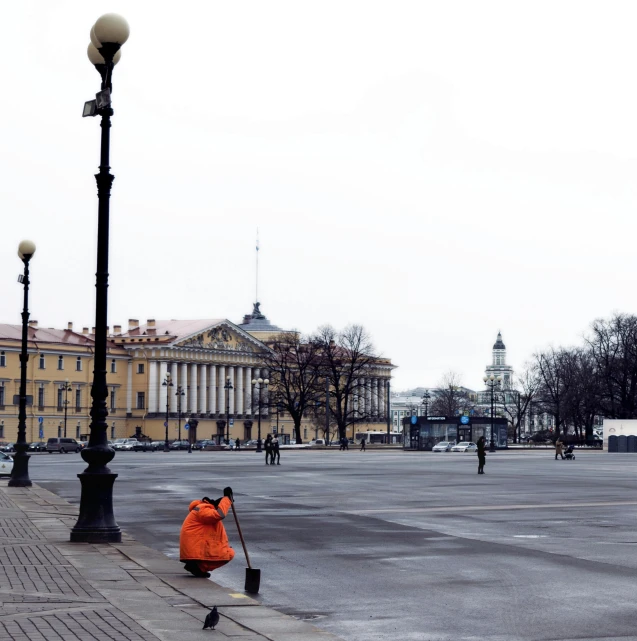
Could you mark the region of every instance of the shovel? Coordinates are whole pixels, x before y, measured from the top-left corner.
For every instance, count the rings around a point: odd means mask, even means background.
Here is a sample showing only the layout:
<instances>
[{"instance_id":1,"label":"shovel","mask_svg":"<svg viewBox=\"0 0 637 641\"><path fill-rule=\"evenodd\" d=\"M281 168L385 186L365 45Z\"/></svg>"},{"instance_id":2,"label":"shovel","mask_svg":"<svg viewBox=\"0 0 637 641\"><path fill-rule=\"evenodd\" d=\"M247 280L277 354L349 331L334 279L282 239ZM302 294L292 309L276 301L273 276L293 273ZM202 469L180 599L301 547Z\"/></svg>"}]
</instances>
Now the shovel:
<instances>
[{"instance_id":1,"label":"shovel","mask_svg":"<svg viewBox=\"0 0 637 641\"><path fill-rule=\"evenodd\" d=\"M252 568L238 519L234 505L234 503L231 503L232 511L246 558L248 566L246 569L246 573L244 589L247 592L253 594L258 594L260 585L260 578L261 574L260 569L256 569Z\"/></svg>"}]
</instances>

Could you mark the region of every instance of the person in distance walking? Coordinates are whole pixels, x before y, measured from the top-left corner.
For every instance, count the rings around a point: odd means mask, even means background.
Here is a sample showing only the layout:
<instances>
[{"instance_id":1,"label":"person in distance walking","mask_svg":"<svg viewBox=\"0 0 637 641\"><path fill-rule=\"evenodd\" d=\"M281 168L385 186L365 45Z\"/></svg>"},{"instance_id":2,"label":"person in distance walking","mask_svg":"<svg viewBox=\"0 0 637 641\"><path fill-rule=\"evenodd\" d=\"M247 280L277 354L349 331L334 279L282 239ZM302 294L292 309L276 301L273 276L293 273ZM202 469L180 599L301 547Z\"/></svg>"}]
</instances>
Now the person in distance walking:
<instances>
[{"instance_id":1,"label":"person in distance walking","mask_svg":"<svg viewBox=\"0 0 637 641\"><path fill-rule=\"evenodd\" d=\"M484 474L484 468L486 461L486 444L485 437L481 436L477 442L478 470L478 474Z\"/></svg>"}]
</instances>

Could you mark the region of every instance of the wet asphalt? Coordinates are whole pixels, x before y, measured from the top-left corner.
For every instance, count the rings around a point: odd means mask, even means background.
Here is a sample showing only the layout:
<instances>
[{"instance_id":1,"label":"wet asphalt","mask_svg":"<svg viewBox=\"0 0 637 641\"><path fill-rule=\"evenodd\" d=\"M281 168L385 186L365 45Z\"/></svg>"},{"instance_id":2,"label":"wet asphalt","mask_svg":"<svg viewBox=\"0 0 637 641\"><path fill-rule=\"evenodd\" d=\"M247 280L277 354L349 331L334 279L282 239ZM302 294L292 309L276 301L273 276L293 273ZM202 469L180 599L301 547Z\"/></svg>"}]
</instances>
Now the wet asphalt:
<instances>
[{"instance_id":1,"label":"wet asphalt","mask_svg":"<svg viewBox=\"0 0 637 641\"><path fill-rule=\"evenodd\" d=\"M251 452L118 453L111 467L118 475L114 500L117 522L136 539L171 556L177 556L179 529L191 499L220 496L226 484L234 488L236 506L253 565L262 569L261 599L264 603L352 641L390 640L421 641L500 640L504 641L637 640L637 455L579 452L575 461L555 461L551 451L499 452L488 456L485 476L477 476L477 457L472 454L352 451L282 451L282 466L266 466L261 455ZM74 503L79 503L79 483L75 475L85 467L78 454L32 456L30 478ZM235 590L243 590L245 561L231 516L224 521L237 555L233 563L215 572L212 579Z\"/></svg>"}]
</instances>

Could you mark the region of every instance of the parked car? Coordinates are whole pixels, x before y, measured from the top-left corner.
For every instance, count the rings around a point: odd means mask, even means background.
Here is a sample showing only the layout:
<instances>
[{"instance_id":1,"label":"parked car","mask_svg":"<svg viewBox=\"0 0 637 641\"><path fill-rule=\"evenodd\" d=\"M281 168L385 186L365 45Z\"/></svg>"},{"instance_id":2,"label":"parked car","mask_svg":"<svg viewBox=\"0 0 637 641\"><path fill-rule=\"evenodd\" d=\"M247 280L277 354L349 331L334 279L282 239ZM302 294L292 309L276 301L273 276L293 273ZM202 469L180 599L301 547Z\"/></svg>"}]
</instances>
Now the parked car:
<instances>
[{"instance_id":1,"label":"parked car","mask_svg":"<svg viewBox=\"0 0 637 641\"><path fill-rule=\"evenodd\" d=\"M50 453L57 452L63 454L69 452L80 452L81 448L80 444L75 439L67 438L49 438L46 445L46 451Z\"/></svg>"},{"instance_id":2,"label":"parked car","mask_svg":"<svg viewBox=\"0 0 637 641\"><path fill-rule=\"evenodd\" d=\"M323 439L314 439L310 441L310 445L312 446L316 445L317 446L325 446L325 440Z\"/></svg>"},{"instance_id":3,"label":"parked car","mask_svg":"<svg viewBox=\"0 0 637 641\"><path fill-rule=\"evenodd\" d=\"M175 440L177 441L173 441L170 445L170 449L173 450L188 450L189 448L189 442L186 440Z\"/></svg>"},{"instance_id":4,"label":"parked car","mask_svg":"<svg viewBox=\"0 0 637 641\"><path fill-rule=\"evenodd\" d=\"M114 450L121 451L132 451L134 444L139 442L134 438L123 438L121 439L117 439L114 441L112 446Z\"/></svg>"},{"instance_id":5,"label":"parked car","mask_svg":"<svg viewBox=\"0 0 637 641\"><path fill-rule=\"evenodd\" d=\"M452 447L454 446L454 442L452 442L442 441L435 445L432 449L433 452L446 452L451 451Z\"/></svg>"},{"instance_id":6,"label":"parked car","mask_svg":"<svg viewBox=\"0 0 637 641\"><path fill-rule=\"evenodd\" d=\"M14 452L15 450L15 443L10 442L0 447L0 450L4 452Z\"/></svg>"},{"instance_id":7,"label":"parked car","mask_svg":"<svg viewBox=\"0 0 637 641\"><path fill-rule=\"evenodd\" d=\"M461 442L452 447L450 451L453 452L470 452L477 451L477 445L472 442Z\"/></svg>"},{"instance_id":8,"label":"parked car","mask_svg":"<svg viewBox=\"0 0 637 641\"><path fill-rule=\"evenodd\" d=\"M139 441L133 444L132 449L134 451L154 451L158 448L153 448L153 442L148 440Z\"/></svg>"},{"instance_id":9,"label":"parked car","mask_svg":"<svg viewBox=\"0 0 637 641\"><path fill-rule=\"evenodd\" d=\"M39 452L42 451L46 451L46 442L31 442L28 447L28 451L34 452L33 451Z\"/></svg>"},{"instance_id":10,"label":"parked car","mask_svg":"<svg viewBox=\"0 0 637 641\"><path fill-rule=\"evenodd\" d=\"M11 474L13 467L13 461L12 457L4 453L0 453L0 476L8 476Z\"/></svg>"}]
</instances>

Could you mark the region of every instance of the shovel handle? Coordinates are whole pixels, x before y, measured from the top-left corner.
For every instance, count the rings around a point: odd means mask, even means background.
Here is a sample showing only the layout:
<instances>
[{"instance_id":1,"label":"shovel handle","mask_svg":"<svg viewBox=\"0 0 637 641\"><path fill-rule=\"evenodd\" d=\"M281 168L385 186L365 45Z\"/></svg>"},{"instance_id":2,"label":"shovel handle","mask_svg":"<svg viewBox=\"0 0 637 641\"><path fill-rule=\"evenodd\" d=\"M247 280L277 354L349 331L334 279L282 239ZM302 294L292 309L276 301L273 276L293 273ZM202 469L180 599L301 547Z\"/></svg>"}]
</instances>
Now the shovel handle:
<instances>
[{"instance_id":1,"label":"shovel handle","mask_svg":"<svg viewBox=\"0 0 637 641\"><path fill-rule=\"evenodd\" d=\"M239 522L234 505L234 502L231 502L231 506L233 514L236 524L237 528L243 548L246 557L248 568L252 569L247 549L244 540Z\"/></svg>"}]
</instances>

